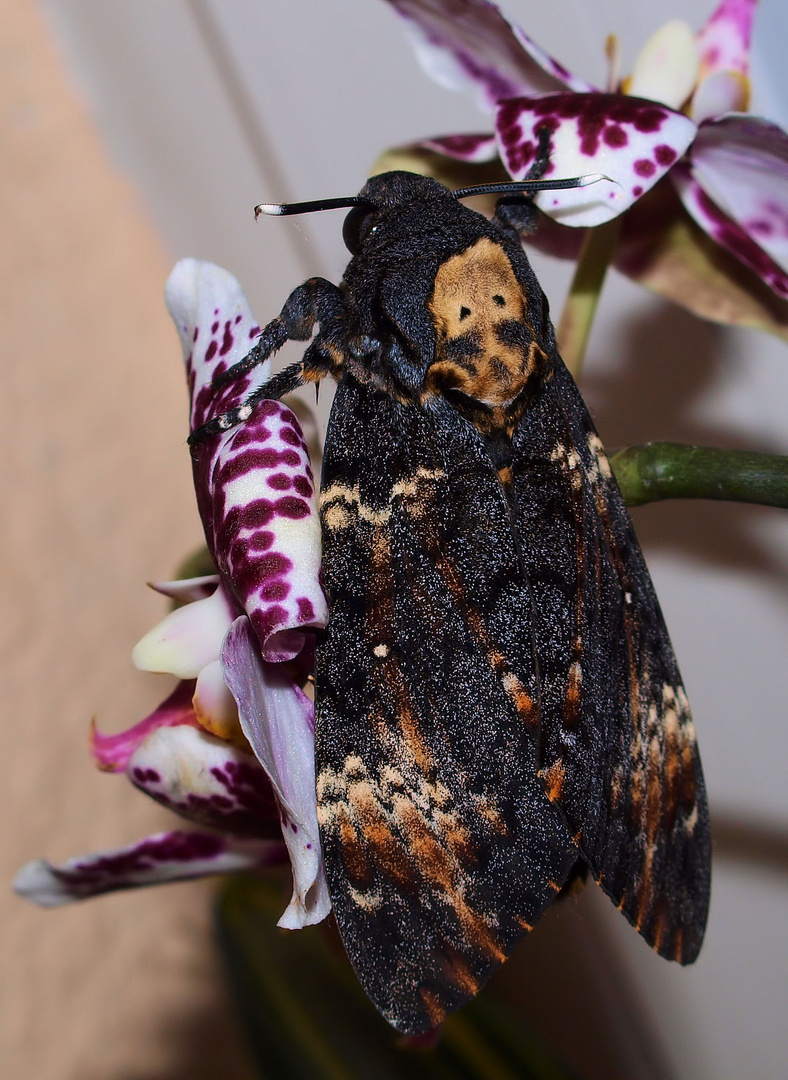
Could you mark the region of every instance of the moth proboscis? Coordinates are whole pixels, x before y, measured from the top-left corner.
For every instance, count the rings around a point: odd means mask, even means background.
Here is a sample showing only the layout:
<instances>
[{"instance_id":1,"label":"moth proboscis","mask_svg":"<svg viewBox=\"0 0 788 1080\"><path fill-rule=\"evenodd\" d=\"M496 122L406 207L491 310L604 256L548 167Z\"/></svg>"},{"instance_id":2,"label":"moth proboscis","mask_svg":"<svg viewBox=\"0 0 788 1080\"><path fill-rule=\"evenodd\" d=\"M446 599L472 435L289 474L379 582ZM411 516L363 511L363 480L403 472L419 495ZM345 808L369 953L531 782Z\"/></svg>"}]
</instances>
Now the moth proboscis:
<instances>
[{"instance_id":1,"label":"moth proboscis","mask_svg":"<svg viewBox=\"0 0 788 1080\"><path fill-rule=\"evenodd\" d=\"M323 569L331 619L318 641L315 679L317 799L324 861L333 907L350 961L378 1010L403 1033L425 1032L475 993L581 866L585 867L655 951L685 964L695 960L704 934L710 886L710 841L706 795L690 712L661 612L629 518L590 416L558 353L546 301L518 237L529 207L504 199L489 222L434 180L397 171L372 178L355 198L332 203L351 207L343 231L352 256L340 287L316 277L296 288L247 358L220 376L224 383L247 371L290 339L311 340L301 360L269 381L240 407L211 420L190 438L195 455L204 441L249 417L257 402L330 375L338 382L327 433L322 477Z\"/></svg>"}]
</instances>

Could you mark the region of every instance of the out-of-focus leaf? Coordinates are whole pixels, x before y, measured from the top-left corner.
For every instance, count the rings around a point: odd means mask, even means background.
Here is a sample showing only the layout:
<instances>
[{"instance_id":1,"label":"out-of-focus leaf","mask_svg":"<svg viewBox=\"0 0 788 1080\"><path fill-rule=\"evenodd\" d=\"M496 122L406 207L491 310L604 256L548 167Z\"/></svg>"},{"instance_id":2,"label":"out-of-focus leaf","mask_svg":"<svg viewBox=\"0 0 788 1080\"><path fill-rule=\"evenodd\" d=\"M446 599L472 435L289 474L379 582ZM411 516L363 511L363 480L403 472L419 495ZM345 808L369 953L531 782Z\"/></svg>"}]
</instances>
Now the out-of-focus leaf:
<instances>
[{"instance_id":1,"label":"out-of-focus leaf","mask_svg":"<svg viewBox=\"0 0 788 1080\"><path fill-rule=\"evenodd\" d=\"M692 446L662 442L655 442L622 449L611 457L611 465L625 500L630 507L670 498L698 498L746 502L788 508L788 457L762 453Z\"/></svg>"},{"instance_id":2,"label":"out-of-focus leaf","mask_svg":"<svg viewBox=\"0 0 788 1080\"><path fill-rule=\"evenodd\" d=\"M625 216L619 253L614 265L637 282L684 307L695 314L715 322L757 329L788 340L788 301L780 298L751 271L707 236L692 220L682 206L671 184L663 181L636 204Z\"/></svg>"},{"instance_id":3,"label":"out-of-focus leaf","mask_svg":"<svg viewBox=\"0 0 788 1080\"><path fill-rule=\"evenodd\" d=\"M355 1080L359 1077L395 1080L570 1080L570 1074L522 1030L522 1022L499 1004L481 996L445 1022L437 1045L431 1048L411 1046L380 1017L359 987L331 921L290 934L274 927L283 903L281 887L269 873L266 878L239 877L227 883L219 897L217 909L218 932L239 1013L246 1027L262 1080Z\"/></svg>"},{"instance_id":4,"label":"out-of-focus leaf","mask_svg":"<svg viewBox=\"0 0 788 1080\"><path fill-rule=\"evenodd\" d=\"M609 265L615 253L620 234L621 218L615 218L598 227L584 230L584 241L571 286L556 331L557 344L564 362L575 379L579 377L592 324Z\"/></svg>"},{"instance_id":5,"label":"out-of-focus leaf","mask_svg":"<svg viewBox=\"0 0 788 1080\"><path fill-rule=\"evenodd\" d=\"M217 574L217 569L206 546L202 546L182 560L178 566L174 575L174 580L181 580Z\"/></svg>"}]
</instances>

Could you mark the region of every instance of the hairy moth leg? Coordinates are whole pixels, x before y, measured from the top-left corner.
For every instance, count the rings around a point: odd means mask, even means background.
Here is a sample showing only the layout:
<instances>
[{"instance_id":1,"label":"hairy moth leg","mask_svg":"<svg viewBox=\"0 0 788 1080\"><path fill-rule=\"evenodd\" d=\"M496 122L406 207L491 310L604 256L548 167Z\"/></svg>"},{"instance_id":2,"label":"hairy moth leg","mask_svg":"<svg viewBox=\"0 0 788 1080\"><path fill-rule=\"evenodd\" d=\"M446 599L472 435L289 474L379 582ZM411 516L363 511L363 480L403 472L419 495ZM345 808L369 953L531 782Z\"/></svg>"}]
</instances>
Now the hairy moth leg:
<instances>
[{"instance_id":1,"label":"hairy moth leg","mask_svg":"<svg viewBox=\"0 0 788 1080\"><path fill-rule=\"evenodd\" d=\"M531 195L526 197L520 196L505 196L497 200L494 215L494 219L513 229L521 236L531 236L537 231L539 217L539 211ZM525 181L537 181L542 179L550 163L550 149L552 130L546 123L538 129L538 143L536 156L525 177Z\"/></svg>"},{"instance_id":2,"label":"hairy moth leg","mask_svg":"<svg viewBox=\"0 0 788 1080\"><path fill-rule=\"evenodd\" d=\"M322 278L311 278L292 291L278 316L263 329L256 344L242 360L217 376L213 386L220 388L245 374L277 352L288 340L305 341L311 337L316 323L320 331L301 360L283 370L257 389L239 406L214 418L193 432L187 441L193 446L246 420L260 401L280 398L308 381L318 381L328 374L338 375L344 361L345 303L338 286Z\"/></svg>"}]
</instances>

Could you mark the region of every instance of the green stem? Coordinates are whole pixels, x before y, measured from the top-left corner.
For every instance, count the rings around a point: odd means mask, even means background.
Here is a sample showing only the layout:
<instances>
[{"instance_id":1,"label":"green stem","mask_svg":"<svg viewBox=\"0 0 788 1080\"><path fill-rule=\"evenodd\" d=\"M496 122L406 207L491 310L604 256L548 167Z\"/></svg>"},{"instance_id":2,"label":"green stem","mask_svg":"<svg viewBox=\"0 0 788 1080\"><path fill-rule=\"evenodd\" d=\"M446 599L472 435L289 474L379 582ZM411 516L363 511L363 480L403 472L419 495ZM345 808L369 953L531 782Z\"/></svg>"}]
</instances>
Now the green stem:
<instances>
[{"instance_id":1,"label":"green stem","mask_svg":"<svg viewBox=\"0 0 788 1080\"><path fill-rule=\"evenodd\" d=\"M662 442L624 448L611 457L611 464L627 505L633 506L671 498L695 498L738 501L788 508L788 457L763 453L692 446Z\"/></svg>"},{"instance_id":2,"label":"green stem","mask_svg":"<svg viewBox=\"0 0 788 1080\"><path fill-rule=\"evenodd\" d=\"M589 228L585 237L570 289L557 329L557 339L559 351L567 367L576 380L580 374L591 328L608 267L615 253L621 228L621 219L618 217L600 226Z\"/></svg>"}]
</instances>

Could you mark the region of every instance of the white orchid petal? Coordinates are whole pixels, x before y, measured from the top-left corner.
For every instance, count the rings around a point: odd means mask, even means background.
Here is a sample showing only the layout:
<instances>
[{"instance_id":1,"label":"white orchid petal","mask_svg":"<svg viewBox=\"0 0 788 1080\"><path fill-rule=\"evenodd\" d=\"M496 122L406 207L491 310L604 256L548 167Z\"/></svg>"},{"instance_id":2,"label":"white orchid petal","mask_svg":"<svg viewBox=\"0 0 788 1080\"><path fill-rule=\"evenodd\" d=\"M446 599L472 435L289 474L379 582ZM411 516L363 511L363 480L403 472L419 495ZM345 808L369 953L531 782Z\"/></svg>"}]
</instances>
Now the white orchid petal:
<instances>
[{"instance_id":1,"label":"white orchid petal","mask_svg":"<svg viewBox=\"0 0 788 1080\"><path fill-rule=\"evenodd\" d=\"M540 209L561 223L573 226L594 226L618 216L657 182L687 149L697 129L687 117L655 102L614 94L563 94L503 102L497 111L496 126L503 162L514 179L524 180L537 154L540 130L546 126L551 132L550 166L545 178L571 178L599 172L615 182L603 181L586 187L538 193L535 200Z\"/></svg>"},{"instance_id":2,"label":"white orchid petal","mask_svg":"<svg viewBox=\"0 0 788 1080\"><path fill-rule=\"evenodd\" d=\"M731 112L744 112L749 102L750 88L748 79L738 72L725 70L713 73L701 82L692 99L689 112L694 122L698 124L707 119Z\"/></svg>"},{"instance_id":3,"label":"white orchid petal","mask_svg":"<svg viewBox=\"0 0 788 1080\"><path fill-rule=\"evenodd\" d=\"M271 838L276 835L278 815L271 786L265 772L250 750L244 751L195 727L182 725L177 727L159 728L144 740L130 758L126 774L138 788L172 811L195 823L238 835Z\"/></svg>"},{"instance_id":4,"label":"white orchid petal","mask_svg":"<svg viewBox=\"0 0 788 1080\"><path fill-rule=\"evenodd\" d=\"M237 613L224 589L220 587L210 596L175 610L144 636L132 651L133 664L141 670L170 673L184 679L196 678L202 669L219 657L222 640Z\"/></svg>"},{"instance_id":5,"label":"white orchid petal","mask_svg":"<svg viewBox=\"0 0 788 1080\"><path fill-rule=\"evenodd\" d=\"M263 661L248 619L241 617L234 623L227 636L222 652L222 660L225 679L237 702L243 730L276 791L282 811L282 832L292 863L294 886L292 899L279 924L290 929L321 921L329 913L330 903L324 878L318 831L315 786L314 737L311 704L280 665L267 664Z\"/></svg>"},{"instance_id":6,"label":"white orchid petal","mask_svg":"<svg viewBox=\"0 0 788 1080\"><path fill-rule=\"evenodd\" d=\"M12 885L17 893L42 907L55 907L114 891L260 867L280 860L281 843L265 840L244 840L197 832L174 831L155 834L128 846L77 857L58 865L42 859L27 863L17 874Z\"/></svg>"},{"instance_id":7,"label":"white orchid petal","mask_svg":"<svg viewBox=\"0 0 788 1080\"><path fill-rule=\"evenodd\" d=\"M696 82L699 64L698 51L694 35L688 23L679 19L674 19L665 24L649 38L638 57L626 86L627 93L633 96L661 102L675 109L680 108L692 92Z\"/></svg>"},{"instance_id":8,"label":"white orchid petal","mask_svg":"<svg viewBox=\"0 0 788 1080\"><path fill-rule=\"evenodd\" d=\"M738 114L718 118L702 124L692 149L691 164L693 177L714 203L729 217L784 271L788 272L788 134L776 125L757 117Z\"/></svg>"},{"instance_id":9,"label":"white orchid petal","mask_svg":"<svg viewBox=\"0 0 788 1080\"><path fill-rule=\"evenodd\" d=\"M425 71L439 84L451 89L471 92L481 109L489 113L501 99L565 89L590 92L594 87L573 75L546 53L500 10L498 5L484 0L389 0L393 7L406 20L416 53Z\"/></svg>"}]
</instances>

